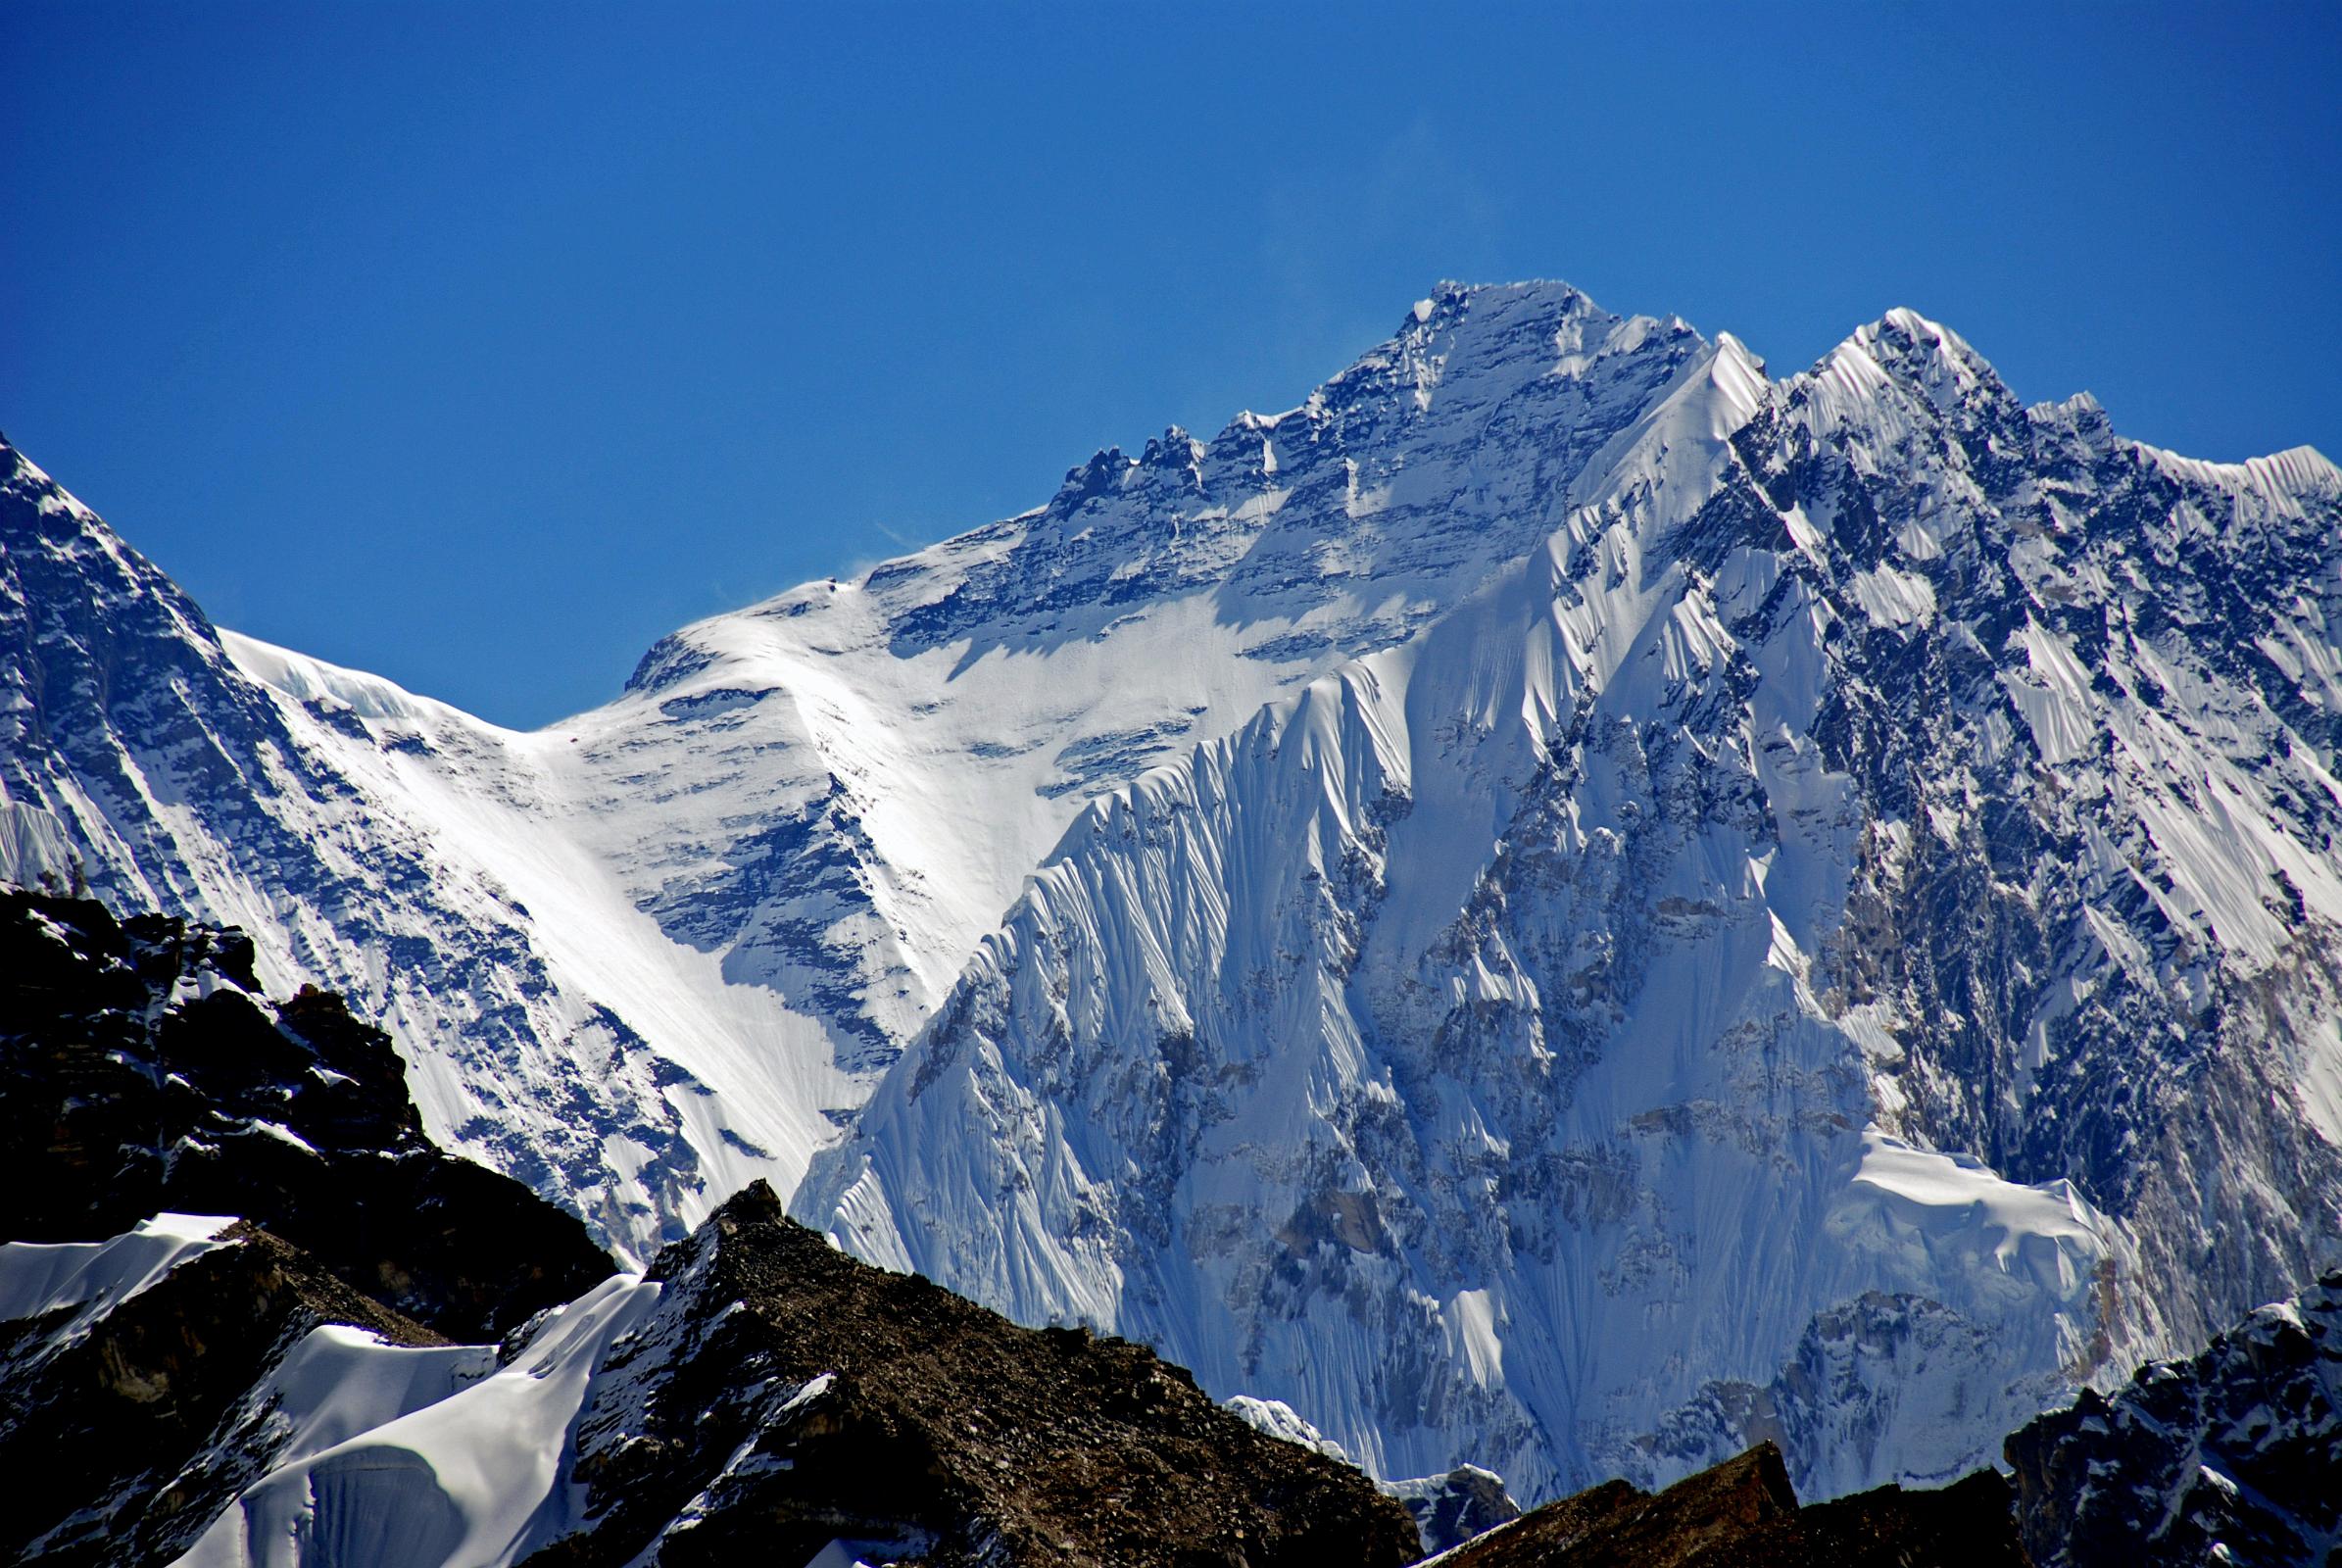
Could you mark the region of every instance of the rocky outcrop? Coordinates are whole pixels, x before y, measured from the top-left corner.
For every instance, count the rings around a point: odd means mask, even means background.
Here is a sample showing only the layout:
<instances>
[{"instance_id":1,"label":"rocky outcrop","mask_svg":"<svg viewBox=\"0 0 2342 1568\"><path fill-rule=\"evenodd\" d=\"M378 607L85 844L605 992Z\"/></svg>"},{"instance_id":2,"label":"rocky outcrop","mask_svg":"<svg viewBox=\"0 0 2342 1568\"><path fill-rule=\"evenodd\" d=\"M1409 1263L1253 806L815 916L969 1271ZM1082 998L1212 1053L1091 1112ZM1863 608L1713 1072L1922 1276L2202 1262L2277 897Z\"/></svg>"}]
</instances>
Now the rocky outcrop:
<instances>
[{"instance_id":1,"label":"rocky outcrop","mask_svg":"<svg viewBox=\"0 0 2342 1568\"><path fill-rule=\"evenodd\" d=\"M2020 1568L2027 1561L2018 1543L2006 1484L1995 1472L1980 1472L1941 1491L1910 1491L1893 1486L1801 1508L1778 1448L1768 1443L1653 1494L1617 1480L1537 1509L1438 1560L1441 1568Z\"/></svg>"},{"instance_id":2,"label":"rocky outcrop","mask_svg":"<svg viewBox=\"0 0 2342 1568\"><path fill-rule=\"evenodd\" d=\"M614 1268L577 1222L506 1176L439 1152L425 1140L389 1037L352 1015L338 997L310 989L280 1003L263 996L254 976L252 944L241 933L152 914L119 921L99 903L23 891L0 891L0 1239L50 1242L109 1237L163 1209L243 1216L297 1244L347 1285L456 1340L491 1339L541 1309L575 1297Z\"/></svg>"},{"instance_id":3,"label":"rocky outcrop","mask_svg":"<svg viewBox=\"0 0 2342 1568\"><path fill-rule=\"evenodd\" d=\"M2009 1438L2004 1452L2015 1473L2025 1544L2040 1568L2177 1568L2212 1563L2266 1567L2335 1562L2342 1549L2342 1269L2295 1298L2262 1307L2192 1358L2150 1363L2111 1397L2085 1390L2074 1407L2043 1416Z\"/></svg>"},{"instance_id":4,"label":"rocky outcrop","mask_svg":"<svg viewBox=\"0 0 2342 1568\"><path fill-rule=\"evenodd\" d=\"M1426 1552L1441 1552L1520 1517L1523 1511L1506 1489L1502 1478L1488 1470L1466 1464L1444 1475L1385 1484L1383 1489L1405 1504L1415 1520Z\"/></svg>"},{"instance_id":5,"label":"rocky outcrop","mask_svg":"<svg viewBox=\"0 0 2342 1568\"><path fill-rule=\"evenodd\" d=\"M1404 1564L1419 1554L1409 1513L1351 1467L1261 1434L1200 1394L1188 1374L1140 1347L1076 1329L1024 1330L926 1281L863 1266L785 1216L774 1193L758 1184L731 1200L693 1237L662 1254L649 1276L664 1288L656 1316L635 1334L579 1417L576 1476L587 1487L589 1528L536 1558L546 1568L561 1565L809 1560L835 1540L861 1551L943 1565Z\"/></svg>"}]
</instances>

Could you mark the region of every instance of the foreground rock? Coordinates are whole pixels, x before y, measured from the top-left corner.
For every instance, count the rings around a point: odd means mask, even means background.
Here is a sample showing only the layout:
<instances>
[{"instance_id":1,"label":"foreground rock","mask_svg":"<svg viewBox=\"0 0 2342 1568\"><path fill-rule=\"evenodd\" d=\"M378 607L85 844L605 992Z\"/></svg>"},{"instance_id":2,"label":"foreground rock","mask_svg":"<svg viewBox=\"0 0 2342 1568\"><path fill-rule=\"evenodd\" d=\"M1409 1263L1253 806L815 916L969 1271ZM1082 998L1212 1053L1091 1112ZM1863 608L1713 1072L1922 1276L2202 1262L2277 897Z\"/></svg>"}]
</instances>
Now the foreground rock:
<instances>
[{"instance_id":1,"label":"foreground rock","mask_svg":"<svg viewBox=\"0 0 2342 1568\"><path fill-rule=\"evenodd\" d=\"M1941 1491L1908 1491L1894 1486L1800 1508L1779 1449L1769 1443L1653 1494L1617 1480L1546 1505L1438 1559L1443 1568L2024 1568L2006 1484L1995 1472L1980 1472Z\"/></svg>"},{"instance_id":2,"label":"foreground rock","mask_svg":"<svg viewBox=\"0 0 2342 1568\"><path fill-rule=\"evenodd\" d=\"M649 1277L664 1287L657 1314L621 1351L580 1417L576 1477L587 1486L589 1530L544 1553L542 1564L805 1562L836 1541L875 1561L906 1557L928 1564L1310 1565L1409 1563L1420 1551L1410 1515L1353 1468L1260 1433L1199 1393L1189 1374L1137 1346L1072 1329L1024 1330L925 1281L860 1265L784 1216L778 1199L760 1183L729 1200L696 1235L662 1254Z\"/></svg>"},{"instance_id":3,"label":"foreground rock","mask_svg":"<svg viewBox=\"0 0 2342 1568\"><path fill-rule=\"evenodd\" d=\"M2004 1447L2018 1486L2026 1545L2041 1568L2176 1568L2204 1563L2273 1566L2342 1561L2342 1269L2297 1298L2261 1308L2193 1358L2150 1363L2110 1399L2086 1391L2072 1408L2041 1417L2009 1439Z\"/></svg>"},{"instance_id":4,"label":"foreground rock","mask_svg":"<svg viewBox=\"0 0 2342 1568\"><path fill-rule=\"evenodd\" d=\"M388 1036L352 1016L338 997L309 989L280 1004L263 996L254 976L252 944L241 933L150 914L118 920L97 902L0 890L0 1240L90 1240L111 1236L163 1209L243 1216L297 1244L350 1286L455 1339L493 1338L536 1311L575 1297L614 1269L579 1224L506 1176L440 1152L426 1141Z\"/></svg>"}]
</instances>

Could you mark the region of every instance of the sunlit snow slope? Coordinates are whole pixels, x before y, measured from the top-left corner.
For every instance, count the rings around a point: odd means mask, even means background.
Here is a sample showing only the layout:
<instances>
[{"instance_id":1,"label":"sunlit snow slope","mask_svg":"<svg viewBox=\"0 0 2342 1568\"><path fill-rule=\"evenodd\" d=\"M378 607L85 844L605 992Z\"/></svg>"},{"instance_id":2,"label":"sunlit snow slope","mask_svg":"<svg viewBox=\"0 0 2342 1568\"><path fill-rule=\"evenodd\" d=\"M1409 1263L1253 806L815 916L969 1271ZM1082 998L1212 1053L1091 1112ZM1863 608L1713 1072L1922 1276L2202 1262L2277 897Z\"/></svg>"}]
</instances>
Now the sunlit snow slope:
<instances>
[{"instance_id":1,"label":"sunlit snow slope","mask_svg":"<svg viewBox=\"0 0 2342 1568\"><path fill-rule=\"evenodd\" d=\"M2295 1287L2342 1236L2342 1047L2339 1036L2342 474L2309 449L2223 466L2123 442L2087 398L2026 411L1952 333L1898 311L1780 383L1741 347L1541 285L1439 291L1386 343L1291 412L1092 459L1042 509L662 639L611 706L528 735L213 627L177 590L21 457L0 494L0 810L13 875L73 856L108 896L244 923L275 987L313 976L351 991L403 1039L432 1131L585 1213L638 1257L758 1174L862 1255L916 1268L1029 1322L1077 1315L1151 1341L1218 1391L1277 1397L1387 1475L1493 1464L1526 1499L1619 1469L1657 1481L1774 1435L1809 1491L1956 1473L2040 1403Z\"/></svg>"}]
</instances>

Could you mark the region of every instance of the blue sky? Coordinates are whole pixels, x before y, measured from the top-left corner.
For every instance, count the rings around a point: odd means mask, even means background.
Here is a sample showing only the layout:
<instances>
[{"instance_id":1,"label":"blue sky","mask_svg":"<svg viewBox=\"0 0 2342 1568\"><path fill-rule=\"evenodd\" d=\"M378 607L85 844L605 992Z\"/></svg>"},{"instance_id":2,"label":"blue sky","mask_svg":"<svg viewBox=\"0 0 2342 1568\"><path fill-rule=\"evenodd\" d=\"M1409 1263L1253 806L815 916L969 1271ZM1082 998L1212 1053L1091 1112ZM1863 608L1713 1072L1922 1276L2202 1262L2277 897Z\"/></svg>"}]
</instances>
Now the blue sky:
<instances>
[{"instance_id":1,"label":"blue sky","mask_svg":"<svg viewBox=\"0 0 2342 1568\"><path fill-rule=\"evenodd\" d=\"M2093 389L2128 434L2216 459L2342 438L2342 8L1958 5L668 7L11 3L0 18L0 428L190 589L220 623L382 673L509 724L540 724L612 695L644 646L675 625L1039 503L1092 450L1290 405L1383 335L1437 278L1567 277L1615 310L1671 313L1740 335L1781 374L1897 303L1951 322L2029 400Z\"/></svg>"}]
</instances>

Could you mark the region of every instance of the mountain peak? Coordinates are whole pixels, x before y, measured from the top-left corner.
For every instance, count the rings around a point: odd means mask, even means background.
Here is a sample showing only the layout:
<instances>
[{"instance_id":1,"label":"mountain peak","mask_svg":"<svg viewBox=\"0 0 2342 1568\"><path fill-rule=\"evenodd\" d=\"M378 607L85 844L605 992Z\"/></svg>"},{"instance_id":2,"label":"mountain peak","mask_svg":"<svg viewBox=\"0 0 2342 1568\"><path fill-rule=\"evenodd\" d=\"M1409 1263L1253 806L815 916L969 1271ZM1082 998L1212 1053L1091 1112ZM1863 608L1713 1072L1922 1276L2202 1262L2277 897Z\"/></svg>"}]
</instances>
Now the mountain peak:
<instances>
[{"instance_id":1,"label":"mountain peak","mask_svg":"<svg viewBox=\"0 0 2342 1568\"><path fill-rule=\"evenodd\" d=\"M1908 308L1899 307L1851 333L1792 383L1801 397L1818 394L1844 416L1869 420L1884 406L1899 403L1932 410L1934 415L1966 419L1992 410L1995 417L2017 417L2022 412L2015 397L1990 364L1953 330ZM1908 416L1896 415L1891 422L1901 423Z\"/></svg>"},{"instance_id":2,"label":"mountain peak","mask_svg":"<svg viewBox=\"0 0 2342 1568\"><path fill-rule=\"evenodd\" d=\"M1570 283L1550 278L1499 283L1439 282L1429 295L1417 301L1400 321L1394 342L1402 351L1437 342L1445 357L1471 359L1510 339L1527 325L1568 337L1585 336L1585 323L1614 324L1621 319ZM1369 354L1361 364L1371 363L1391 348L1389 344ZM1679 327L1683 324L1671 317L1666 325Z\"/></svg>"},{"instance_id":3,"label":"mountain peak","mask_svg":"<svg viewBox=\"0 0 2342 1568\"><path fill-rule=\"evenodd\" d=\"M1875 322L1857 329L1847 341L1894 379L1923 392L1941 407L1949 408L1947 400L1963 400L1981 389L2007 396L2007 390L1993 367L1955 331L1906 307L1896 307Z\"/></svg>"}]
</instances>

